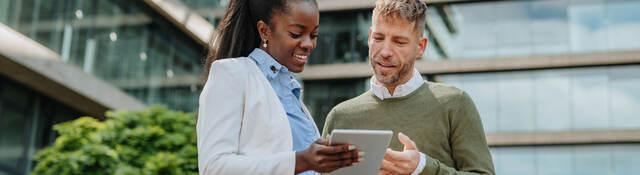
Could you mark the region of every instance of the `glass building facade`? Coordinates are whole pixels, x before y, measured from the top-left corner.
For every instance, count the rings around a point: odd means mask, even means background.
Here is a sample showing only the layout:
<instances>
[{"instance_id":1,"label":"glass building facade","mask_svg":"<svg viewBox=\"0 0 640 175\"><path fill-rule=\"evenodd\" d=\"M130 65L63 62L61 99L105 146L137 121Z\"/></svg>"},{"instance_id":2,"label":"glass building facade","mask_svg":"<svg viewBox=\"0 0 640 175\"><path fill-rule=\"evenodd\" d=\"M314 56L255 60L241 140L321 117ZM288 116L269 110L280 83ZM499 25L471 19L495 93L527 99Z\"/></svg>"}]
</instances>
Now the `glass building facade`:
<instances>
[{"instance_id":1,"label":"glass building facade","mask_svg":"<svg viewBox=\"0 0 640 175\"><path fill-rule=\"evenodd\" d=\"M530 1L510 1L465 3L448 5L451 12L448 18L437 17L441 13L432 13L428 16L434 20L451 19L455 30L444 30L448 25L441 25L445 22L434 22L432 28L436 31L455 31L453 32L438 32L437 38L446 54L446 58L459 59L467 59L524 56L602 52L640 49L640 21L640 15L637 11L640 7L640 1L634 0L534 0Z\"/></svg>"},{"instance_id":2,"label":"glass building facade","mask_svg":"<svg viewBox=\"0 0 640 175\"><path fill-rule=\"evenodd\" d=\"M54 52L65 62L118 88L129 95L148 105L161 104L171 109L194 113L198 106L198 98L202 85L203 59L207 49L157 11L143 1L113 0L0 0L0 22ZM4 76L0 74L0 175L12 175L29 174L34 165L33 155L54 141L57 135L52 126L59 123L71 120L86 114L79 112L73 105L69 106L10 78L17 75Z\"/></svg>"},{"instance_id":3,"label":"glass building facade","mask_svg":"<svg viewBox=\"0 0 640 175\"><path fill-rule=\"evenodd\" d=\"M491 147L490 149L494 163L496 174L503 175L519 174L526 175L611 175L616 174L620 175L637 174L640 172L640 167L637 166L640 162L638 158L640 155L640 144L597 144L595 145L575 145L553 146L535 146L513 147Z\"/></svg>"},{"instance_id":4,"label":"glass building facade","mask_svg":"<svg viewBox=\"0 0 640 175\"><path fill-rule=\"evenodd\" d=\"M197 110L197 99L201 85L203 68L202 64L205 53L205 47L197 43L165 18L142 2L136 1L114 0L19 0L17 1L1 1L0 8L0 22L47 47L60 55L63 61L67 62L120 88L148 105L163 104L172 109L190 112Z\"/></svg>"},{"instance_id":5,"label":"glass building facade","mask_svg":"<svg viewBox=\"0 0 640 175\"><path fill-rule=\"evenodd\" d=\"M39 93L32 91L16 82L3 76L0 76L0 175L9 174L27 174L34 167L35 163L32 158L35 153L54 141L57 134L53 131L52 125L76 118L81 114L72 108Z\"/></svg>"},{"instance_id":6,"label":"glass building facade","mask_svg":"<svg viewBox=\"0 0 640 175\"><path fill-rule=\"evenodd\" d=\"M344 101L354 97L369 89L369 79L344 79L342 80L310 81L304 82L304 86L303 97L305 104L309 109L319 129L323 128L326 116L334 106Z\"/></svg>"},{"instance_id":7,"label":"glass building facade","mask_svg":"<svg viewBox=\"0 0 640 175\"><path fill-rule=\"evenodd\" d=\"M430 4L427 15L425 33L429 39L428 47L424 57L418 59L436 62L452 60L458 62L472 61L480 59L507 61L503 58L517 59L559 55L572 56L590 54L601 54L640 51L640 12L640 0L531 0L527 1L507 0L503 1L478 1ZM507 134L568 133L586 131L620 131L640 129L640 65L636 64L598 65L519 69L504 71L483 71L459 73L432 73L423 75L428 80L453 85L469 93L479 110L487 135ZM602 174L640 174L639 161L640 141L630 143L586 142L575 143L541 144L489 145L497 174L567 175ZM321 12L320 36L318 40L318 46L312 55L311 66L350 63L368 63L366 39L359 40L359 36L368 37L371 9ZM333 106L368 90L369 76L363 78L304 80L305 90L304 101L311 110L318 125L321 129L326 116Z\"/></svg>"},{"instance_id":8,"label":"glass building facade","mask_svg":"<svg viewBox=\"0 0 640 175\"><path fill-rule=\"evenodd\" d=\"M225 9L229 3L230 0L178 0L181 2L192 10L198 14L203 17L212 24L212 25L217 26L221 20L223 14Z\"/></svg>"},{"instance_id":9,"label":"glass building facade","mask_svg":"<svg viewBox=\"0 0 640 175\"><path fill-rule=\"evenodd\" d=\"M174 109L190 112L196 110L202 80L204 48L162 15L141 1L111 0L0 0L0 22L34 40L60 55L63 60L117 87L146 104L164 104ZM455 61L497 60L560 55L601 54L640 51L640 0L503 0L445 1L429 5L424 32L429 39L426 52L420 61L440 62ZM478 108L487 134L530 134L556 132L640 130L640 64L616 64L526 69L431 73L422 76L426 79L453 85L468 92ZM489 145L497 174L575 175L602 174L640 174L640 141L633 143L601 143ZM31 155L54 140L53 124L72 119L82 114L73 109L0 75L0 174L27 174L33 165ZM310 58L308 67L342 64L367 64L368 54L367 40L372 11L368 8L321 10L319 35L317 46ZM303 100L310 110L319 128L323 127L325 116L335 105L369 90L369 77L344 77L306 80L303 75ZM182 3L216 27L229 0L169 0ZM318 3L337 2L318 0Z\"/></svg>"},{"instance_id":10,"label":"glass building facade","mask_svg":"<svg viewBox=\"0 0 640 175\"><path fill-rule=\"evenodd\" d=\"M429 39L428 47L422 60L436 61L443 60L490 59L508 57L522 57L544 55L615 52L640 50L640 14L634 9L640 9L640 0L533 0L531 1L480 1L468 3L438 4L431 4L428 10L425 34ZM637 66L615 66L597 67L591 68L576 68L505 72L434 75L438 81L455 85L469 92L476 100L483 115L487 117L484 121L488 132L543 131L552 131L592 129L636 128L640 126L631 111L640 99L637 93L629 92L640 87L634 80L638 78ZM320 34L316 48L311 56L310 64L332 64L366 62L368 54L366 39L371 21L371 9L363 10L335 11L320 13ZM512 121L504 121L499 129L500 122L494 117L511 115L517 112L525 112L528 117L512 118L513 122L527 123L523 128L508 128ZM323 91L317 91L320 95L306 95L309 104L316 101L313 97L341 99L345 97L332 97ZM552 119L561 120L550 126L540 122ZM344 81L322 80L324 86ZM360 85L352 85L352 89L361 93L369 88L359 89ZM573 121L577 116L589 117L589 121ZM311 80L304 83L318 85L319 81ZM560 98L551 101L558 104L544 103L552 98ZM503 92L509 90L520 91L523 93ZM306 89L309 94L317 92ZM591 111L581 111L587 107ZM538 128L534 121L540 123Z\"/></svg>"},{"instance_id":11,"label":"glass building facade","mask_svg":"<svg viewBox=\"0 0 640 175\"><path fill-rule=\"evenodd\" d=\"M309 64L334 64L339 63L362 62L366 61L368 56L368 48L367 43L369 28L371 24L370 18L372 13L371 10L363 10L359 11L343 11L323 13L321 14L320 21L319 34L317 42L317 47L310 56Z\"/></svg>"},{"instance_id":12,"label":"glass building facade","mask_svg":"<svg viewBox=\"0 0 640 175\"><path fill-rule=\"evenodd\" d=\"M627 65L625 66L611 66L524 71L443 75L437 76L442 82L453 85L466 91L473 98L482 117L485 130L490 133L501 133L549 131L596 130L631 129L640 128L640 84L640 65Z\"/></svg>"}]
</instances>

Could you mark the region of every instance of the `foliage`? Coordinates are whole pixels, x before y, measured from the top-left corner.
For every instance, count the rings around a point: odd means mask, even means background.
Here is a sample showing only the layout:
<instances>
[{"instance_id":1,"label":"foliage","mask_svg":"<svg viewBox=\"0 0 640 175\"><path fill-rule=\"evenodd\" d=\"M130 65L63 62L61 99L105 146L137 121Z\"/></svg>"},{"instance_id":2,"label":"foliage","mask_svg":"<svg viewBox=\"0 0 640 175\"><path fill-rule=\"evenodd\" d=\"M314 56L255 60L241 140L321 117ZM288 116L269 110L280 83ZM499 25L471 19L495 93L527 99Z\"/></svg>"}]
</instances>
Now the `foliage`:
<instances>
[{"instance_id":1,"label":"foliage","mask_svg":"<svg viewBox=\"0 0 640 175\"><path fill-rule=\"evenodd\" d=\"M109 174L198 174L195 123L195 115L168 110L164 107L156 106L142 111L123 111L106 113L107 120L99 121L91 117L82 117L75 120L55 125L54 128L60 135L52 145L39 152L35 157L38 163L32 174L59 175L74 174L94 174L98 175Z\"/></svg>"}]
</instances>

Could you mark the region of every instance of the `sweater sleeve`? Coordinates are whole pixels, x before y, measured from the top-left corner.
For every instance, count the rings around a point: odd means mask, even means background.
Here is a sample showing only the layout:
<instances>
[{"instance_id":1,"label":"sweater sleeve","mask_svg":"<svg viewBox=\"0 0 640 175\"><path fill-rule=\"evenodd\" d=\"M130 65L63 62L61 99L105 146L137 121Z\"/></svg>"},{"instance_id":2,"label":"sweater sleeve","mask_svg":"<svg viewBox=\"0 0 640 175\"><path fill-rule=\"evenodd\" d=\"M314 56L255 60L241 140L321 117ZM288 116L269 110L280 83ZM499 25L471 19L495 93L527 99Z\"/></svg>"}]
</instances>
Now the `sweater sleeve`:
<instances>
[{"instance_id":1,"label":"sweater sleeve","mask_svg":"<svg viewBox=\"0 0 640 175\"><path fill-rule=\"evenodd\" d=\"M326 118L325 121L324 127L322 131L322 135L321 138L326 139L327 137L331 132L334 128L334 119L336 114L335 113L335 106L329 113Z\"/></svg>"},{"instance_id":2,"label":"sweater sleeve","mask_svg":"<svg viewBox=\"0 0 640 175\"><path fill-rule=\"evenodd\" d=\"M457 96L455 101L451 105L451 109L449 113L451 128L450 142L452 149L452 156L455 162L455 167L450 167L427 155L425 168L421 174L426 175L452 175L456 174L473 175L495 175L491 155L489 151L480 117L476 108L473 102L466 92L461 91Z\"/></svg>"}]
</instances>

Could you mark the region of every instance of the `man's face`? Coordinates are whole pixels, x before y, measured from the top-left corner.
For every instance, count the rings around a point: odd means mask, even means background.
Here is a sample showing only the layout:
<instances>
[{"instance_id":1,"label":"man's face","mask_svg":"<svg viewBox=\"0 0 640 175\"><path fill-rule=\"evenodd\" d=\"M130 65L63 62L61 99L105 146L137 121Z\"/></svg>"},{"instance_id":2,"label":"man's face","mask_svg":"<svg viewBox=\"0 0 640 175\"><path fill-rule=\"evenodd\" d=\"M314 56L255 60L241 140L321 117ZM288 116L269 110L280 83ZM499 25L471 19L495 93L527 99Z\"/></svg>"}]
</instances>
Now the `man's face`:
<instances>
[{"instance_id":1,"label":"man's face","mask_svg":"<svg viewBox=\"0 0 640 175\"><path fill-rule=\"evenodd\" d=\"M372 22L372 26L370 30L370 36L368 41L370 62L373 68L374 74L377 81L386 85L395 86L402 84L408 81L413 73L414 62L416 58L421 57L426 47L427 39L421 36L421 32L416 31L414 23L405 20L399 17L376 17Z\"/></svg>"}]
</instances>

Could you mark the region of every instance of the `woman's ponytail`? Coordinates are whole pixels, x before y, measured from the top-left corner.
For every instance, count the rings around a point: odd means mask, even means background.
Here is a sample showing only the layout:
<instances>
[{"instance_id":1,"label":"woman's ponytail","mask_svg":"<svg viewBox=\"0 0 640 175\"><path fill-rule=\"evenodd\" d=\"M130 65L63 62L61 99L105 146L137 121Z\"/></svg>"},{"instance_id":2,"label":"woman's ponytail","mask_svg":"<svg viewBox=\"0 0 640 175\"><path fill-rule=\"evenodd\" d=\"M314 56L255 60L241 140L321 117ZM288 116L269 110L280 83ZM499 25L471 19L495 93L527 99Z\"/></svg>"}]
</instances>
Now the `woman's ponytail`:
<instances>
[{"instance_id":1,"label":"woman's ponytail","mask_svg":"<svg viewBox=\"0 0 640 175\"><path fill-rule=\"evenodd\" d=\"M221 22L218 26L216 32L212 38L208 50L208 54L205 63L205 80L208 76L209 72L212 63L216 60L227 58L246 56L255 48L260 44L261 40L256 28L257 21L255 19L251 14L251 0L231 0L228 6Z\"/></svg>"}]
</instances>

